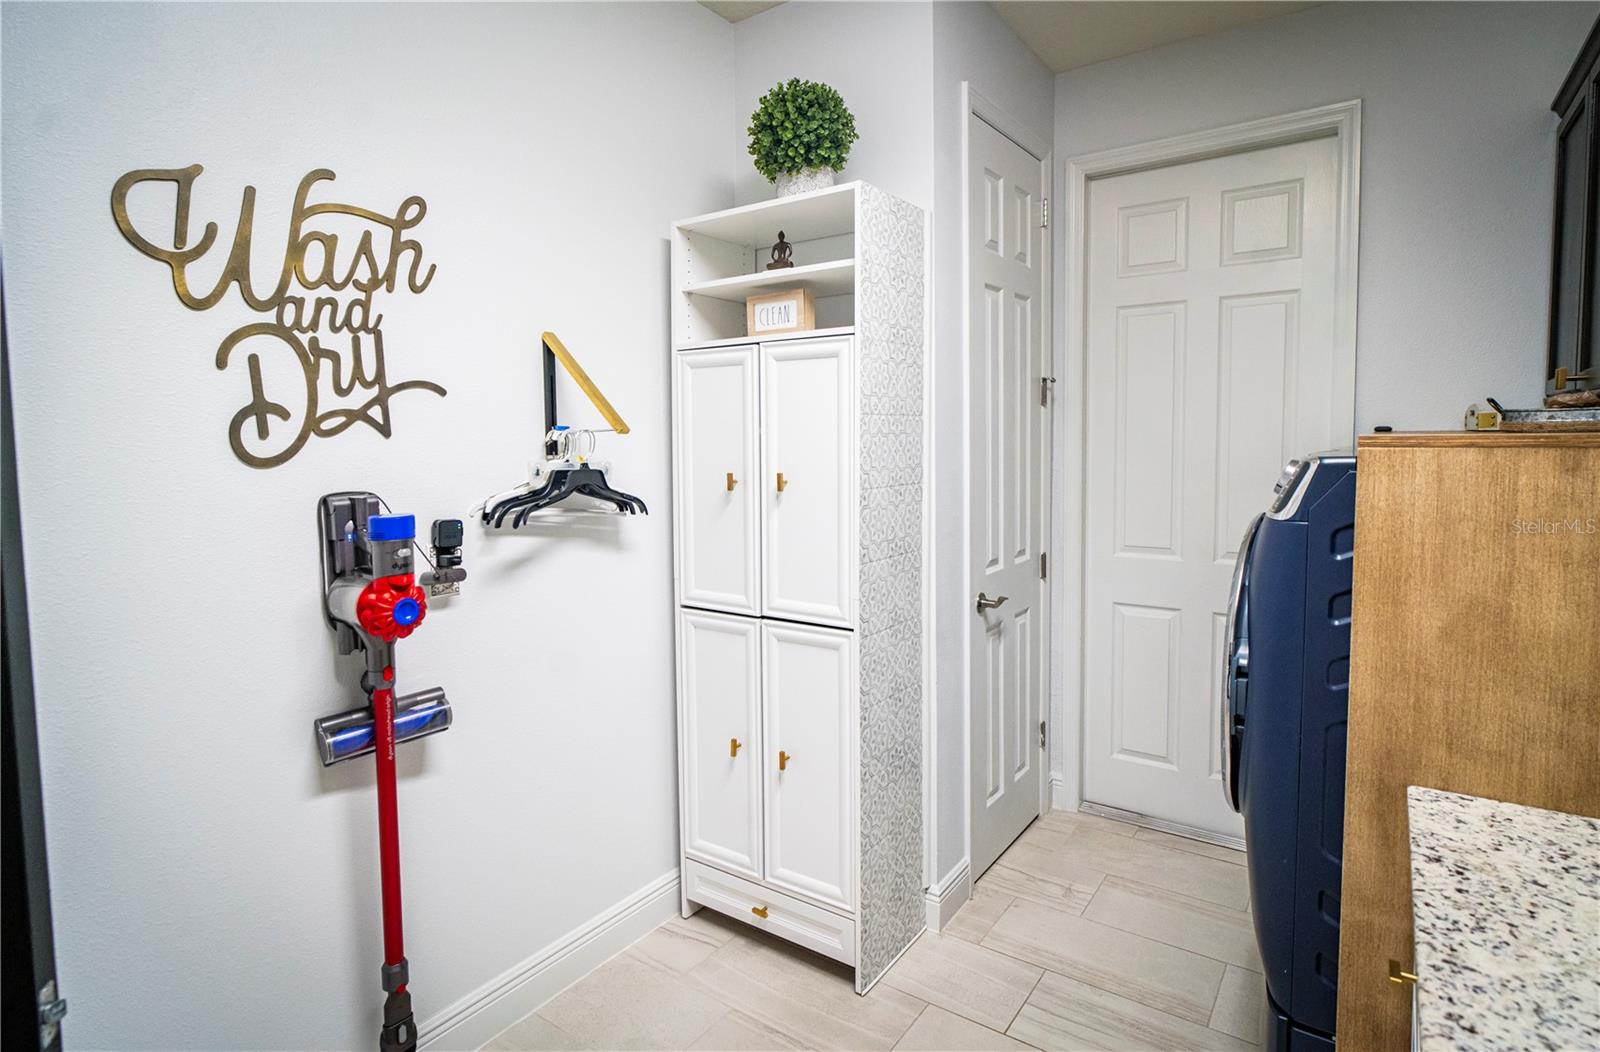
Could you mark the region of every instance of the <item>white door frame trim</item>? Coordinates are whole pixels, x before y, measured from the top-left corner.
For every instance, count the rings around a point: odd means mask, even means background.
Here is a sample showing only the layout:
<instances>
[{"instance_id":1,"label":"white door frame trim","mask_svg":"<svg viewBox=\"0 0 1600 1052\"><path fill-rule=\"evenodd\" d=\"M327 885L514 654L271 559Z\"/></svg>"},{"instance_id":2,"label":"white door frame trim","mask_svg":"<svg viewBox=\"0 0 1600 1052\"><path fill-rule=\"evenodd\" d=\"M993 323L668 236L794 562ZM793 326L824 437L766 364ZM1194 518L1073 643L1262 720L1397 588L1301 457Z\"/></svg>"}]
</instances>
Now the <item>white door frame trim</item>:
<instances>
[{"instance_id":1,"label":"white door frame trim","mask_svg":"<svg viewBox=\"0 0 1600 1052\"><path fill-rule=\"evenodd\" d=\"M970 893L972 841L970 734L972 702L971 681L972 652L970 626L965 623L966 599L974 594L971 570L972 503L971 426L971 328L969 247L971 200L969 119L981 119L1041 162L1041 190L1047 200L1053 189L1053 153L1051 136L1040 134L975 88L971 81L963 80L960 85L961 199L961 253L962 443L962 497L964 546L961 555L963 592L961 644L962 650L962 780L964 857L955 869L962 870ZM1053 325L1053 234L1047 227L1041 239L1042 338L1047 341L1047 361L1057 362L1057 349ZM1045 474L1046 489L1045 505L1051 515L1051 537L1057 533L1053 480L1059 398L1052 401L1045 447L1053 462ZM1058 676L1054 647L1043 648L1050 665L1040 717L1049 721L1051 687ZM1042 757L1040 812L1050 807L1050 749ZM1055 638L1057 610L1051 595L1049 639Z\"/></svg>"},{"instance_id":2,"label":"white door frame trim","mask_svg":"<svg viewBox=\"0 0 1600 1052\"><path fill-rule=\"evenodd\" d=\"M1060 403L1075 413L1070 427L1064 427L1059 496L1054 510L1061 551L1077 553L1075 559L1061 558L1060 604L1055 608L1055 636L1065 642L1053 667L1053 692L1061 701L1061 708L1051 714L1050 725L1061 743L1062 768L1052 776L1053 806L1076 811L1082 802L1085 675L1084 628L1086 420L1086 365L1087 193L1090 180L1326 137L1337 139L1335 303L1334 353L1354 363L1356 359L1361 103L1356 99L1301 111L1092 153L1069 159L1065 171L1067 246L1065 340ZM1354 405L1353 373L1337 379L1352 386L1337 395Z\"/></svg>"}]
</instances>

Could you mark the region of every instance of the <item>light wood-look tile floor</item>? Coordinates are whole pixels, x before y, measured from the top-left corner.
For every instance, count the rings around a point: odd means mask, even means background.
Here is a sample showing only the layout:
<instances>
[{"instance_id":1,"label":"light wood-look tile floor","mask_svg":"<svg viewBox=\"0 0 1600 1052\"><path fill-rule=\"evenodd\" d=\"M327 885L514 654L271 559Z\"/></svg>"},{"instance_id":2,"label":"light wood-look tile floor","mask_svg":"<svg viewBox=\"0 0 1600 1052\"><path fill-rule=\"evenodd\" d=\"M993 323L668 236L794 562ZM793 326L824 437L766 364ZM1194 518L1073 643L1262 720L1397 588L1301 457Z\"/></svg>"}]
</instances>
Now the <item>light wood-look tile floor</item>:
<instances>
[{"instance_id":1,"label":"light wood-look tile floor","mask_svg":"<svg viewBox=\"0 0 1600 1052\"><path fill-rule=\"evenodd\" d=\"M1212 1050L1256 1048L1261 1039L1264 987L1249 911L1242 853L1099 818L1052 811L1033 824L975 886L973 896L941 934L925 933L865 998L853 993L851 970L707 910L663 925L494 1039L488 1050L619 1049L845 1049L974 1050L1007 1049Z\"/></svg>"}]
</instances>

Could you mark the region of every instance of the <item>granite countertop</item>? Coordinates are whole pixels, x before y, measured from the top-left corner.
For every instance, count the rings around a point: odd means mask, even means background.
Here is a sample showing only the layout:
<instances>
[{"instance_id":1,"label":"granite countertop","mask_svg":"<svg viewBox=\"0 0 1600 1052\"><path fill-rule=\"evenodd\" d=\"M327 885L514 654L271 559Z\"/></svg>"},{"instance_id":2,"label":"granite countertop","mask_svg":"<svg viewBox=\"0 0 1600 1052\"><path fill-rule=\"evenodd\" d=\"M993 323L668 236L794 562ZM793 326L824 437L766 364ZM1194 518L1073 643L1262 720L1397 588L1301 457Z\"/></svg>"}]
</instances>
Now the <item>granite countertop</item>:
<instances>
[{"instance_id":1,"label":"granite countertop","mask_svg":"<svg viewBox=\"0 0 1600 1052\"><path fill-rule=\"evenodd\" d=\"M1422 1050L1600 1049L1600 820L1415 786L1408 788L1419 1046Z\"/></svg>"}]
</instances>

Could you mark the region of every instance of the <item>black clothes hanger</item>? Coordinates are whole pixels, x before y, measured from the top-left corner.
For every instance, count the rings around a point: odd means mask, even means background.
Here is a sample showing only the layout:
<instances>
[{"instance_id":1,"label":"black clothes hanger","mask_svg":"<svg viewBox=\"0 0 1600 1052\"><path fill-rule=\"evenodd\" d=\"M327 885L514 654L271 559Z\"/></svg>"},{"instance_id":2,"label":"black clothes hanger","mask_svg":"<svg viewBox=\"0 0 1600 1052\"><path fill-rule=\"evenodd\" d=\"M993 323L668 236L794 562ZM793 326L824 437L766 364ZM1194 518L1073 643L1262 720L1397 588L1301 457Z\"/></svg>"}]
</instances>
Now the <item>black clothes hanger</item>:
<instances>
[{"instance_id":1,"label":"black clothes hanger","mask_svg":"<svg viewBox=\"0 0 1600 1052\"><path fill-rule=\"evenodd\" d=\"M492 513L497 527L512 510L518 511L512 528L520 527L533 513L561 502L575 493L616 505L620 513L648 514L647 506L640 498L611 488L603 470L584 464L577 467L555 469L551 474L549 481L537 490L497 503L494 508L485 510L486 521ZM553 334L546 332L542 340L542 363L546 435L555 434L557 427L556 382L557 352L552 348ZM575 377L609 421L618 424L620 420L597 390L589 392L593 386L586 375L579 376ZM557 442L547 437L546 456L554 456L560 451ZM563 361L571 360L562 345ZM568 371L577 366L574 361Z\"/></svg>"},{"instance_id":2,"label":"black clothes hanger","mask_svg":"<svg viewBox=\"0 0 1600 1052\"><path fill-rule=\"evenodd\" d=\"M520 527L533 512L557 502L574 492L579 492L602 499L611 499L609 488L603 493L596 491L596 486L583 484L603 482L604 476L595 469L563 468L554 469L544 484L532 492L518 495L497 503L486 515L486 520L492 514L494 526L499 527L511 512L518 511L517 518L513 520L513 528ZM620 512L635 513L633 506L613 500ZM587 470L588 476L577 480L570 477L580 470Z\"/></svg>"},{"instance_id":3,"label":"black clothes hanger","mask_svg":"<svg viewBox=\"0 0 1600 1052\"><path fill-rule=\"evenodd\" d=\"M493 521L493 525L497 527L502 523L507 513L530 499L534 499L549 492L554 482L554 473L536 489L519 493L496 502L492 507L486 505L483 512L483 521L487 524Z\"/></svg>"},{"instance_id":4,"label":"black clothes hanger","mask_svg":"<svg viewBox=\"0 0 1600 1052\"><path fill-rule=\"evenodd\" d=\"M536 496L519 499L516 503L520 509L512 526L519 527L535 512L561 502L574 493L616 505L619 511L628 514L649 514L640 498L611 489L603 472L589 466L568 469L559 469L552 474L552 483L547 491L542 491Z\"/></svg>"}]
</instances>

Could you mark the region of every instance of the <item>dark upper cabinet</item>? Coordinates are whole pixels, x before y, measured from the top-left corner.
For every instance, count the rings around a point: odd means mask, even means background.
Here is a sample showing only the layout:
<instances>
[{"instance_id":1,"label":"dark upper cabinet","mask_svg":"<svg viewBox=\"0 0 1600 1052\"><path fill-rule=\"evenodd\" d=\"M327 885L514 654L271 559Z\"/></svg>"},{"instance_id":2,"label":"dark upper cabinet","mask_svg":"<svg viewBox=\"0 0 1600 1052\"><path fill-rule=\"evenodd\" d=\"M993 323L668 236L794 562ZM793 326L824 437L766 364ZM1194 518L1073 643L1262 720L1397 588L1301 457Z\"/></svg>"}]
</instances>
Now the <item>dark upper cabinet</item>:
<instances>
[{"instance_id":1,"label":"dark upper cabinet","mask_svg":"<svg viewBox=\"0 0 1600 1052\"><path fill-rule=\"evenodd\" d=\"M1600 233L1600 162L1597 158L1597 109L1600 105L1600 21L1596 22L1551 106L1559 119L1556 148L1553 263L1546 392L1598 387L1596 343L1600 335L1594 308L1600 300L1600 256L1596 256Z\"/></svg>"}]
</instances>

